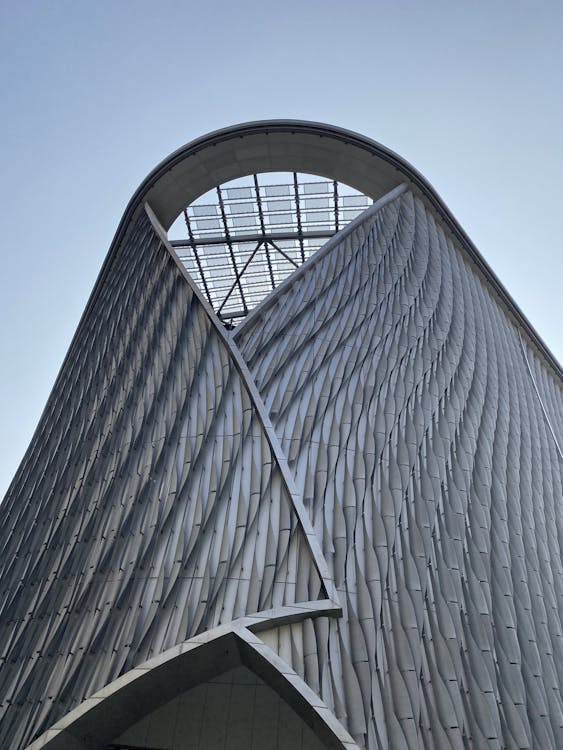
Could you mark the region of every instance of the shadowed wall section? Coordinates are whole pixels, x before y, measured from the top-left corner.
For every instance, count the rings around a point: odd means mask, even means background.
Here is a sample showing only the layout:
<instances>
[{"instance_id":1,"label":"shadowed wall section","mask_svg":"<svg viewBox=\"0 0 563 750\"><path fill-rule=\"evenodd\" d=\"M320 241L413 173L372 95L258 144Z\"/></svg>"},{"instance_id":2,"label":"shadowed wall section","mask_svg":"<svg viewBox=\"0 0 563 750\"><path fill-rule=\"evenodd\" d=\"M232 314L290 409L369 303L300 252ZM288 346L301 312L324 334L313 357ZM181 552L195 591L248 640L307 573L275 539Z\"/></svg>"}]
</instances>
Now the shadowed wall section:
<instances>
[{"instance_id":1,"label":"shadowed wall section","mask_svg":"<svg viewBox=\"0 0 563 750\"><path fill-rule=\"evenodd\" d=\"M247 389L203 307L143 213L116 257L86 316L33 440L3 506L4 521L0 545L0 574L3 586L0 602L0 693L3 697L0 744L19 749L90 694L139 663L196 634L249 613L325 596L288 492Z\"/></svg>"},{"instance_id":2,"label":"shadowed wall section","mask_svg":"<svg viewBox=\"0 0 563 750\"><path fill-rule=\"evenodd\" d=\"M236 667L214 679L182 694L140 721L112 743L112 748L149 748L153 750L323 750L324 746L311 730L279 696L256 675L244 667Z\"/></svg>"}]
</instances>

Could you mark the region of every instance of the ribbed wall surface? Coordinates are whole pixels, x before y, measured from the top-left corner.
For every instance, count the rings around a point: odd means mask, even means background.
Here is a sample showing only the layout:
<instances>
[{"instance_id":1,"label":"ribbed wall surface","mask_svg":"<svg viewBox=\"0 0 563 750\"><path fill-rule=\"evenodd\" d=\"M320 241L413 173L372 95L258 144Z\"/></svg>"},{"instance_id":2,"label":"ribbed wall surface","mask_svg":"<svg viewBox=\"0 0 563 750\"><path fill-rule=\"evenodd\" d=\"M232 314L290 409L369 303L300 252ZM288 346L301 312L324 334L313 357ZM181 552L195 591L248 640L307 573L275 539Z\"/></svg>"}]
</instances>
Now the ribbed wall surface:
<instances>
[{"instance_id":1,"label":"ribbed wall surface","mask_svg":"<svg viewBox=\"0 0 563 750\"><path fill-rule=\"evenodd\" d=\"M0 544L0 695L3 701L0 725L0 746L12 750L23 747L83 699L135 665L200 632L243 615L321 596L321 583L288 492L247 388L205 310L143 214L111 265L82 324L36 434L3 505Z\"/></svg>"},{"instance_id":2,"label":"ribbed wall surface","mask_svg":"<svg viewBox=\"0 0 563 750\"><path fill-rule=\"evenodd\" d=\"M561 383L432 211L408 190L399 188L364 214L292 276L227 339L143 213L111 261L97 287L31 445L2 508L0 543L0 695L3 699L0 746L20 750L83 699L135 665L196 634L249 613L326 597L334 580L344 616L309 619L268 629L262 636L335 713L360 746L371 750L477 748L563 748L563 463L563 399ZM318 538L313 540L303 507Z\"/></svg>"},{"instance_id":3,"label":"ribbed wall surface","mask_svg":"<svg viewBox=\"0 0 563 750\"><path fill-rule=\"evenodd\" d=\"M340 594L345 613L341 620L306 622L279 628L264 635L334 710L359 743L370 748L563 748L563 571L561 553L563 545L562 459L553 434L561 436L563 408L561 382L528 346L483 279L421 201L407 191L393 199L331 251L319 256L296 281L277 292L272 303L237 329L236 339L253 373L289 460Z\"/></svg>"}]
</instances>

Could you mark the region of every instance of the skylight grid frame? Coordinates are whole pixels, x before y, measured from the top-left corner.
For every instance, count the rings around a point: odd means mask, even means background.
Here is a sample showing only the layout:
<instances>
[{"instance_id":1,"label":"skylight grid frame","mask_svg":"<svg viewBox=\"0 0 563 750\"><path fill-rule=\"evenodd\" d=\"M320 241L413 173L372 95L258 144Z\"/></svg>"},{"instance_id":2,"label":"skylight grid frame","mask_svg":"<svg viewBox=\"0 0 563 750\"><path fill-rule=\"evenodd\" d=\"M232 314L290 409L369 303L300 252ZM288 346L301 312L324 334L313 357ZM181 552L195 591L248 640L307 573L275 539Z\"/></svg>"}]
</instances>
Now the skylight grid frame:
<instances>
[{"instance_id":1,"label":"skylight grid frame","mask_svg":"<svg viewBox=\"0 0 563 750\"><path fill-rule=\"evenodd\" d=\"M288 179L272 182L268 174L253 174L239 179L243 184L218 186L184 209L185 222L188 229L188 239L172 240L182 262L202 287L207 299L224 323L243 316L268 293L274 289L296 268L320 248L322 244L371 202L369 198L350 187L331 180L293 172L287 175Z\"/></svg>"}]
</instances>

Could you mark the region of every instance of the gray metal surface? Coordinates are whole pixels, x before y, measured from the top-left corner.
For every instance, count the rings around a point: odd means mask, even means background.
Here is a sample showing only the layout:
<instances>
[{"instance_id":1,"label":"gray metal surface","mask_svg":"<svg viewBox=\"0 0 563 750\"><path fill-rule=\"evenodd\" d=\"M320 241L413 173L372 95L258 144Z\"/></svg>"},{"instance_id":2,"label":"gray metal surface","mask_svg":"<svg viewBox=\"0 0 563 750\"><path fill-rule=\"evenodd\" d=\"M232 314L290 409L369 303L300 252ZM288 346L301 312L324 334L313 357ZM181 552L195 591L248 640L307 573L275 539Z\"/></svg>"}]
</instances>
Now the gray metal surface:
<instances>
[{"instance_id":1,"label":"gray metal surface","mask_svg":"<svg viewBox=\"0 0 563 750\"><path fill-rule=\"evenodd\" d=\"M248 389L213 323L146 217L140 218L112 269L112 283L106 284L86 319L32 444L4 503L0 561L0 639L2 715L0 722L0 746L19 749L88 696L131 667L193 635L246 614L325 596L321 580L283 477Z\"/></svg>"},{"instance_id":2,"label":"gray metal surface","mask_svg":"<svg viewBox=\"0 0 563 750\"><path fill-rule=\"evenodd\" d=\"M4 502L0 543L0 746L20 750L55 724L76 747L103 748L75 728L95 705L111 731L112 713L104 714L105 697L124 700L120 689L148 671L147 660L198 645L217 626L262 643L273 682L295 672L307 686L299 699L322 714L340 746L374 748L531 748L554 750L563 746L563 461L563 397L559 368L439 202L416 176L382 149L366 161L370 142L355 142L352 168L367 181L393 188L288 277L229 334L198 290L158 224L175 179L183 202L190 172L179 151L151 176L127 211L32 442ZM318 126L302 124L294 151L287 123L248 127L278 165L284 143L292 158L286 168L303 169L304 142L322 141ZM208 164L202 182L240 167L209 168L209 156L192 144L184 158ZM330 164L342 157L343 131L334 130ZM212 152L221 140L239 149L232 132L207 138ZM309 161L321 166L327 148L317 144ZM48 731L33 747L51 747ZM156 211L138 201L153 195ZM148 703L158 708L154 685Z\"/></svg>"},{"instance_id":3,"label":"gray metal surface","mask_svg":"<svg viewBox=\"0 0 563 750\"><path fill-rule=\"evenodd\" d=\"M407 190L394 198L329 251L313 257L295 280L273 294L233 334L254 375L317 531L344 609L341 620L283 626L263 635L327 702L359 743L370 748L422 747L559 748L563 746L563 570L562 561L563 521L562 460L553 431L561 429L562 385L523 339L483 279L464 259L455 242L420 200Z\"/></svg>"}]
</instances>

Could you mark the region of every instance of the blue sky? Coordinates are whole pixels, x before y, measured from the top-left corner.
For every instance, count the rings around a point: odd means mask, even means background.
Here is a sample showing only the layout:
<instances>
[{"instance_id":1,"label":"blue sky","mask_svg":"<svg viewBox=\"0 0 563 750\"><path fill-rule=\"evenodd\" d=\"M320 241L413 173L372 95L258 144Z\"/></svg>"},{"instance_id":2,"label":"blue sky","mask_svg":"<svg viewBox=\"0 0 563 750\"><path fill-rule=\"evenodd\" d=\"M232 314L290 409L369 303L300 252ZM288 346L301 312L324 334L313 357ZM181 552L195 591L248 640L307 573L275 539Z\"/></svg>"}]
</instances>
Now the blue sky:
<instances>
[{"instance_id":1,"label":"blue sky","mask_svg":"<svg viewBox=\"0 0 563 750\"><path fill-rule=\"evenodd\" d=\"M1 206L2 210L0 297L0 498L5 492L29 442L122 213L133 191L155 164L180 145L211 130L239 122L280 116L323 121L359 131L395 150L420 170L433 184L559 361L563 361L562 244L561 238L563 151L563 2L400 0L310 0L275 2L189 2L129 0L0 1Z\"/></svg>"}]
</instances>

